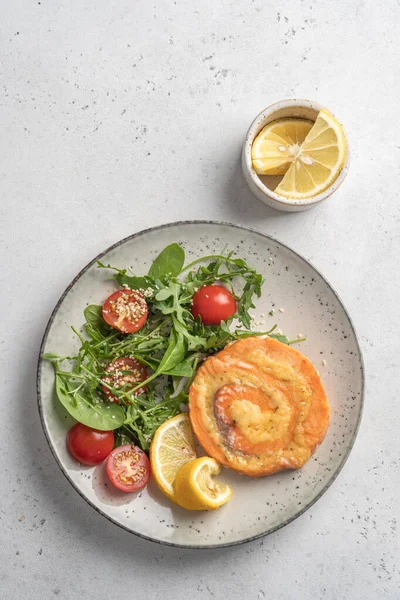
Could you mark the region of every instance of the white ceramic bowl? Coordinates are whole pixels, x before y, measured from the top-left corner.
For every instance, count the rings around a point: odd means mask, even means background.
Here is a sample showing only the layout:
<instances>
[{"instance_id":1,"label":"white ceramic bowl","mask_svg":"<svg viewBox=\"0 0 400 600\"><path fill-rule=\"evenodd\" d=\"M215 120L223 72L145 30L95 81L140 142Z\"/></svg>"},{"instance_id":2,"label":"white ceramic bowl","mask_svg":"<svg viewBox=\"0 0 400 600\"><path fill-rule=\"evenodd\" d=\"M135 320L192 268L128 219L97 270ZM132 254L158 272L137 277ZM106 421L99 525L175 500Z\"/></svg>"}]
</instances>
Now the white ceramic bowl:
<instances>
[{"instance_id":1,"label":"white ceramic bowl","mask_svg":"<svg viewBox=\"0 0 400 600\"><path fill-rule=\"evenodd\" d=\"M319 111L325 107L315 102L307 100L285 100L274 104L268 107L257 116L250 126L245 139L242 155L242 168L245 179L255 196L270 207L283 211L300 211L308 209L329 197L332 193L336 191L346 177L350 162L350 151L346 135L347 150L345 164L339 175L330 187L316 196L307 199L297 200L291 200L278 195L266 185L266 180L273 184L278 183L278 179L271 176L263 177L258 176L252 165L251 152L253 141L260 131L269 123L277 119L293 117L304 118L315 121Z\"/></svg>"}]
</instances>

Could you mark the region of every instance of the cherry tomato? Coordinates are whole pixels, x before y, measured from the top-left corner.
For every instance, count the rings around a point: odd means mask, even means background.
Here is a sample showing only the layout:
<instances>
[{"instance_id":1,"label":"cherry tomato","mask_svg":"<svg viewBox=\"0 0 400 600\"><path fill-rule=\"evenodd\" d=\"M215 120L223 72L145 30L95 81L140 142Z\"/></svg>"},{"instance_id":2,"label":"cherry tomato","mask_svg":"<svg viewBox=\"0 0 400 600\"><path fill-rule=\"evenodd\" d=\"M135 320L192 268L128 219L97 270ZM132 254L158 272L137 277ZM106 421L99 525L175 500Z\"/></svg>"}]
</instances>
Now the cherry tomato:
<instances>
[{"instance_id":1,"label":"cherry tomato","mask_svg":"<svg viewBox=\"0 0 400 600\"><path fill-rule=\"evenodd\" d=\"M192 309L192 314L196 319L199 315L205 325L218 325L236 312L236 301L233 295L224 287L220 285L207 285L200 288L193 296Z\"/></svg>"},{"instance_id":2,"label":"cherry tomato","mask_svg":"<svg viewBox=\"0 0 400 600\"><path fill-rule=\"evenodd\" d=\"M85 465L96 465L105 460L112 450L114 445L114 435L113 431L100 431L86 426L80 423L76 423L70 430L67 435L67 448L72 457L78 462Z\"/></svg>"},{"instance_id":3,"label":"cherry tomato","mask_svg":"<svg viewBox=\"0 0 400 600\"><path fill-rule=\"evenodd\" d=\"M124 391L128 392L139 383L146 380L148 376L145 367L135 359L130 357L119 357L108 365L105 369L107 375L102 378L102 381L111 386L117 389L124 387ZM112 402L119 402L118 396L116 395L104 385L102 385L102 390ZM133 393L134 397L146 391L146 386L142 386Z\"/></svg>"},{"instance_id":4,"label":"cherry tomato","mask_svg":"<svg viewBox=\"0 0 400 600\"><path fill-rule=\"evenodd\" d=\"M148 313L148 309L146 301L143 295L139 292L135 290L123 289L115 292L109 296L103 304L102 315L105 321L114 328L119 330L124 333L133 333L141 329L147 320Z\"/></svg>"},{"instance_id":5,"label":"cherry tomato","mask_svg":"<svg viewBox=\"0 0 400 600\"><path fill-rule=\"evenodd\" d=\"M106 469L109 478L115 487L125 492L132 492L140 490L146 486L150 477L150 463L148 458L144 452L133 444L128 444L116 448L112 451L107 460Z\"/></svg>"}]
</instances>

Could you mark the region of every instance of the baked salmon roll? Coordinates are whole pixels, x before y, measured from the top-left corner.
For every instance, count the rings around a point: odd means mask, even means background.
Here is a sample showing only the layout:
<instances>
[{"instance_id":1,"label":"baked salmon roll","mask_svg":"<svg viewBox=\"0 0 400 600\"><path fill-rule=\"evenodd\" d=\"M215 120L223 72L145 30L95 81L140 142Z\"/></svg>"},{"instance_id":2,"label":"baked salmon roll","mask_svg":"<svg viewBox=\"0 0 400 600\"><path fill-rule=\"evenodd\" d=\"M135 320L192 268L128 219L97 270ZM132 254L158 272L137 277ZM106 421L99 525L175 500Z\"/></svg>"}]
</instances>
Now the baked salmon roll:
<instances>
[{"instance_id":1,"label":"baked salmon roll","mask_svg":"<svg viewBox=\"0 0 400 600\"><path fill-rule=\"evenodd\" d=\"M206 360L198 370L189 391L190 418L194 432L205 451L220 463L243 474L255 477L269 475L284 469L296 469L304 465L324 438L329 424L330 410L328 400L318 373L309 359L291 347L271 338L250 337L233 343L220 352Z\"/></svg>"}]
</instances>

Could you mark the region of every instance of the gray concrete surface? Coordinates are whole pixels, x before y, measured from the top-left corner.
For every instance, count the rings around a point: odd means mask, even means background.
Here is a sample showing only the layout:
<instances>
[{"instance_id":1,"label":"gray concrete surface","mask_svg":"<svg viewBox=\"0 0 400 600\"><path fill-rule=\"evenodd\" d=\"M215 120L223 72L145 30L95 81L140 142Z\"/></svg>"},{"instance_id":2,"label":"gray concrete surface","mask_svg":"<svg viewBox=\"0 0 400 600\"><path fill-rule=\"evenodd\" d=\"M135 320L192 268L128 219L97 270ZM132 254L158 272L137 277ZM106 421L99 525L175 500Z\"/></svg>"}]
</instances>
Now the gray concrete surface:
<instances>
[{"instance_id":1,"label":"gray concrete surface","mask_svg":"<svg viewBox=\"0 0 400 600\"><path fill-rule=\"evenodd\" d=\"M399 195L400 135L399 2L291 0L264 1L107 0L66 2L62 0L1 1L0 70L0 224L1 244L0 295L1 332L0 501L0 596L2 600L132 598L277 600L340 599L367 600L400 598L399 547L399 306L400 199ZM222 551L183 551L141 541L104 520L75 493L58 469L44 439L36 409L35 368L39 344L48 316L63 289L81 267L106 246L144 227L185 218L220 219L251 226L278 237L311 260L328 277L347 305L360 335L367 369L366 405L360 433L350 459L336 482L315 506L291 525L261 541ZM328 202L309 212L291 215L272 211L254 199L245 187L239 167L240 146L251 119L268 104L287 97L311 98L331 108L346 125L354 156L346 183Z\"/></svg>"}]
</instances>

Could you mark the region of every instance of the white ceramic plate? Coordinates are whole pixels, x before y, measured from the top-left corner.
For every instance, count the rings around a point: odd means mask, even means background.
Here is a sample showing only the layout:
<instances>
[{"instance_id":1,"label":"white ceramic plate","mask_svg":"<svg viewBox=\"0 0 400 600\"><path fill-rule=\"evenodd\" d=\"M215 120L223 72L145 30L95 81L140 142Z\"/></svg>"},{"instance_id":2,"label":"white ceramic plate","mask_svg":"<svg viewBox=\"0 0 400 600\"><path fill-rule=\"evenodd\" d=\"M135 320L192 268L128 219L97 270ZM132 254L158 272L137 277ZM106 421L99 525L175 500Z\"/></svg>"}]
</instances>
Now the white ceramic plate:
<instances>
[{"instance_id":1,"label":"white ceramic plate","mask_svg":"<svg viewBox=\"0 0 400 600\"><path fill-rule=\"evenodd\" d=\"M138 496L120 493L107 484L103 466L82 469L68 454L65 443L66 434L73 421L62 410L55 396L53 370L49 363L39 359L37 384L39 409L45 433L53 453L63 473L81 496L99 512L119 526L142 537L170 545L200 548L233 545L261 537L282 527L303 513L327 490L342 468L352 448L360 422L363 398L363 367L360 349L352 323L340 299L326 280L303 258L283 244L261 233L234 225L212 222L180 222L140 232L119 242L97 257L121 268L130 267L139 274L145 274L155 256L168 244L177 242L184 246L188 260L231 248L265 276L263 293L254 312L271 326L276 322L289 338L305 333L309 339L298 348L318 367L329 397L332 411L330 428L325 439L312 458L299 471L286 471L266 478L252 479L224 469L221 478L233 486L234 492L232 500L218 511L192 513L171 504L158 490L152 481ZM83 309L89 303L102 303L114 288L105 271L96 269L95 259L76 276L63 294L53 312L45 332L40 353L53 352L63 355L72 355L78 348L69 325L79 327L83 322ZM277 311L273 317L267 315L273 307Z\"/></svg>"}]
</instances>

